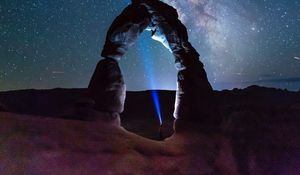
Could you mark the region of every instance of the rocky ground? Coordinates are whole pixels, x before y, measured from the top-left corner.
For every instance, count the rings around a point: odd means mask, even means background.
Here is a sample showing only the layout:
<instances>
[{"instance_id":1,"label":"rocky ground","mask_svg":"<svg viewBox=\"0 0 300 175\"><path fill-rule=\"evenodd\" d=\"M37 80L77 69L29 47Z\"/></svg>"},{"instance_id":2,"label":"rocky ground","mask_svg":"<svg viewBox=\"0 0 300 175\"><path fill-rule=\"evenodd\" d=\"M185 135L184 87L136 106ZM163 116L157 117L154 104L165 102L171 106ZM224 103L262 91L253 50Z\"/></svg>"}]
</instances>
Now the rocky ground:
<instances>
[{"instance_id":1,"label":"rocky ground","mask_svg":"<svg viewBox=\"0 0 300 175\"><path fill-rule=\"evenodd\" d=\"M246 175L300 175L300 93L254 86L243 90L224 91L215 93L219 103L215 106L223 117L223 121L219 128L210 134L191 131L173 134L172 127L173 120L171 115L173 108L174 92L160 92L160 99L165 122L163 131L165 139L160 139L158 132L158 122L152 102L150 92L143 92L129 93L127 98L126 109L119 124L118 120L110 121L103 120L103 114L88 110L80 112L80 115L70 115L75 112L71 104L85 92L81 89L67 90L62 89L38 91L21 91L0 93L0 101L2 108L0 114L0 173L5 175L26 174L34 175L43 174L151 174L189 174L193 175L208 174L216 175L221 174L233 175L237 174ZM100 119L96 121L85 121L91 115Z\"/></svg>"},{"instance_id":2,"label":"rocky ground","mask_svg":"<svg viewBox=\"0 0 300 175\"><path fill-rule=\"evenodd\" d=\"M215 135L209 136L198 133L186 133L176 134L169 138L163 141L158 141L150 140L127 131L115 121L107 122L100 120L96 122L88 122L30 116L19 115L8 113L0 113L0 130L1 134L0 139L0 172L4 175L14 175L19 174L42 175L62 174L67 175L98 174L104 175L115 174L119 175L134 174L138 175L145 174L153 175L166 174L216 174L220 171L224 174L236 174L236 167L232 155L225 138ZM218 146L220 144L224 146L222 152Z\"/></svg>"}]
</instances>

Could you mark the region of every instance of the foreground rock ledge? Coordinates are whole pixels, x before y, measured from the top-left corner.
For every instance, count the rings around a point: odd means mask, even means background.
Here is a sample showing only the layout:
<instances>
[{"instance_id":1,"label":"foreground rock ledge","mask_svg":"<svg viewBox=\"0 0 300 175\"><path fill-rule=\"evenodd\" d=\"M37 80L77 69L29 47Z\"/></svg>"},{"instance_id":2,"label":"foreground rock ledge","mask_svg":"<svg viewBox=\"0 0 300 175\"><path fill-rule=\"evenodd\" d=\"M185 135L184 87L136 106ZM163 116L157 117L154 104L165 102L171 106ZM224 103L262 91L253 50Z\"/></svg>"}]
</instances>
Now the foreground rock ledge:
<instances>
[{"instance_id":1,"label":"foreground rock ledge","mask_svg":"<svg viewBox=\"0 0 300 175\"><path fill-rule=\"evenodd\" d=\"M216 143L214 139L201 135L175 135L164 141L155 141L143 138L127 131L123 128L116 125L100 122L86 122L47 118L43 118L5 113L0 113L0 170L2 175L28 174L35 175L41 174L46 175L51 174L78 175L87 174L91 175L98 174L121 174L119 175L131 174L210 174L215 172L216 168L222 168L221 166L216 167L216 161L214 162L216 155ZM230 167L227 174L232 171Z\"/></svg>"},{"instance_id":2,"label":"foreground rock ledge","mask_svg":"<svg viewBox=\"0 0 300 175\"><path fill-rule=\"evenodd\" d=\"M236 146L232 146L232 142L224 136L218 135L206 135L198 133L185 133L175 134L171 137L163 141L155 141L141 137L127 131L118 125L101 121L93 122L74 121L61 119L45 118L34 116L17 115L10 113L0 113L0 175L16 175L20 174L41 175L55 175L59 174L70 175L121 175L132 174L137 175L150 174L160 175L167 174L183 175L187 174L192 175L212 174L233 175L237 174L242 164L236 164L237 160L244 160L249 166L248 174L275 174L273 173L267 173L263 167L272 166L274 155L276 160L274 168L280 174L287 174L296 175L299 171L299 146L297 140L289 151L290 154L287 166L279 164L282 160L277 157L278 148L269 150L264 150L268 153L272 153L273 157L268 157L272 164L266 160L264 162L258 161L256 153L250 150L251 154L244 159L240 159L234 156ZM277 145L272 142L269 149ZM282 142L279 139L274 141ZM260 155L265 155L262 151ZM251 148L245 148L246 151Z\"/></svg>"}]
</instances>

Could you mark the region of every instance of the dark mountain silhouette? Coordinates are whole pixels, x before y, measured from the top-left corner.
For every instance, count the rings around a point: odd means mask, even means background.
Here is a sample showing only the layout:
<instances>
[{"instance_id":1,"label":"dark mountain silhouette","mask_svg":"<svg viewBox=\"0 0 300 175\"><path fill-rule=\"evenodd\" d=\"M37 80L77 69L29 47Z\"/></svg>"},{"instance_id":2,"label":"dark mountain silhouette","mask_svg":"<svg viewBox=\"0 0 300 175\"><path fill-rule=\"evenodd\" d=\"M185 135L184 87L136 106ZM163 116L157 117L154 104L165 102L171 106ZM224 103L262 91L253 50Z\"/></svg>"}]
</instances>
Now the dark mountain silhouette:
<instances>
[{"instance_id":1,"label":"dark mountain silhouette","mask_svg":"<svg viewBox=\"0 0 300 175\"><path fill-rule=\"evenodd\" d=\"M78 118L69 114L69 110L73 109L77 100L81 98L86 93L87 89L61 89L46 90L24 90L4 92L0 92L0 103L5 104L7 111L20 114L35 115L56 118L65 118L75 120L84 120L84 118ZM131 131L136 132L144 136L152 138L157 138L158 135L159 123L150 91L145 91L143 92L128 92L125 105L125 111L123 112L121 117L123 126ZM173 107L175 96L175 92L171 91L160 91L159 93L162 111L161 111L167 126L172 128L173 116L172 118ZM145 132L146 129L149 133Z\"/></svg>"},{"instance_id":2,"label":"dark mountain silhouette","mask_svg":"<svg viewBox=\"0 0 300 175\"><path fill-rule=\"evenodd\" d=\"M231 116L238 112L250 112L257 115L269 116L273 121L276 117L285 120L298 120L300 117L297 113L300 105L300 92L290 92L285 90L255 86L251 86L245 89L238 89L219 91L215 91L215 96L219 104L217 104L219 110L222 114L224 121L227 121ZM50 117L84 120L84 118L78 118L68 115L68 109L72 109L74 106L76 101L82 97L86 92L86 89L58 89L46 90L22 90L16 91L0 92L0 102L2 110L8 111L14 113L34 115ZM142 91L140 92L127 92L125 107L125 111L121 114L122 125L129 130L150 138L156 138L158 130L159 123L151 95L151 91ZM173 121L174 119L172 115L174 109L175 93L174 91L158 91L162 114L164 122L164 126L168 132L172 129Z\"/></svg>"}]
</instances>

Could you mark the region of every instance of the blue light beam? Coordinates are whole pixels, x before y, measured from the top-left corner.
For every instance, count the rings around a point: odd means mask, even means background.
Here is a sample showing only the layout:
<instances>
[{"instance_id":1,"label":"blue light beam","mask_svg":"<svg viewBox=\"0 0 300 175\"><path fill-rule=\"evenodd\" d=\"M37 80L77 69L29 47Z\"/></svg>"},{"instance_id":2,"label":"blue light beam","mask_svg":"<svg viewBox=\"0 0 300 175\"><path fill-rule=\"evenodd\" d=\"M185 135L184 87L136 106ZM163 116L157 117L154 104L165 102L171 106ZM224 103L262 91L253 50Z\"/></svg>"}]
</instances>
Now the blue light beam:
<instances>
[{"instance_id":1,"label":"blue light beam","mask_svg":"<svg viewBox=\"0 0 300 175\"><path fill-rule=\"evenodd\" d=\"M150 33L148 32L143 32L141 35L137 46L141 53L142 59L143 57L143 61L145 68L145 73L147 78L148 76L149 80L150 86L152 90L151 92L156 111L160 124L161 127L163 123L163 121L161 113L160 104L159 100L158 91L154 89L156 88L154 78L153 69L154 65L153 59L151 55L150 51L148 48L149 44L148 41Z\"/></svg>"},{"instance_id":2,"label":"blue light beam","mask_svg":"<svg viewBox=\"0 0 300 175\"><path fill-rule=\"evenodd\" d=\"M161 127L163 123L161 113L160 107L159 98L157 90L152 90L152 96L155 106L158 117L160 124Z\"/></svg>"},{"instance_id":3,"label":"blue light beam","mask_svg":"<svg viewBox=\"0 0 300 175\"><path fill-rule=\"evenodd\" d=\"M145 67L145 71L146 77L149 77L149 81L151 89L152 89L151 93L155 107L156 111L160 124L161 127L163 123L161 112L158 92L158 91L154 89L156 88L154 79L153 68L153 59L152 59L150 51L146 47L150 45L149 44L147 40L149 39L150 32L143 32L142 35L141 35L137 45L138 49L141 51L141 55L143 59L143 62ZM132 2L129 0L124 0L122 1L128 5Z\"/></svg>"}]
</instances>

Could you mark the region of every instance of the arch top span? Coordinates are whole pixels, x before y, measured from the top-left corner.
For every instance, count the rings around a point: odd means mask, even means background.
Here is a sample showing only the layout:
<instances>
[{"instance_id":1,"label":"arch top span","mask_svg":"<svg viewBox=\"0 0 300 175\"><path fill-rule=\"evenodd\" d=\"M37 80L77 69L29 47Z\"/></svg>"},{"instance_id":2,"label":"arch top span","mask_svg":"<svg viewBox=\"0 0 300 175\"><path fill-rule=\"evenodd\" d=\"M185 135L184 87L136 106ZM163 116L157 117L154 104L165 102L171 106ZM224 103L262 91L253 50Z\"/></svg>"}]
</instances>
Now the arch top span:
<instances>
[{"instance_id":1,"label":"arch top span","mask_svg":"<svg viewBox=\"0 0 300 175\"><path fill-rule=\"evenodd\" d=\"M195 59L199 59L199 54L190 43L188 40L188 35L186 27L181 22L178 18L178 15L176 9L158 0L137 0L125 8L119 16L114 20L107 33L106 41L101 54L102 57L107 57L120 60L129 48L134 44L141 33L145 30L150 30L152 34L151 38L160 42L169 50L172 52L175 58L175 64L177 69L185 69L189 64L184 54L193 55Z\"/></svg>"},{"instance_id":2,"label":"arch top span","mask_svg":"<svg viewBox=\"0 0 300 175\"><path fill-rule=\"evenodd\" d=\"M175 66L178 71L177 78L177 86L174 116L179 121L203 121L203 119L210 119L209 115L213 107L212 92L212 88L207 78L207 76L202 64L199 59L199 54L189 41L186 27L180 22L176 9L158 0L133 0L131 4L124 9L118 17L114 20L107 33L106 40L101 55L104 59L99 62L89 85L88 95L95 101L95 107L97 110L117 113L121 113L124 109L125 93L125 85L121 71L119 67L118 62L126 52L136 41L142 32L147 29L152 31L152 38L159 41L174 54ZM176 122L180 124L185 122ZM181 126L177 124L179 129Z\"/></svg>"}]
</instances>

